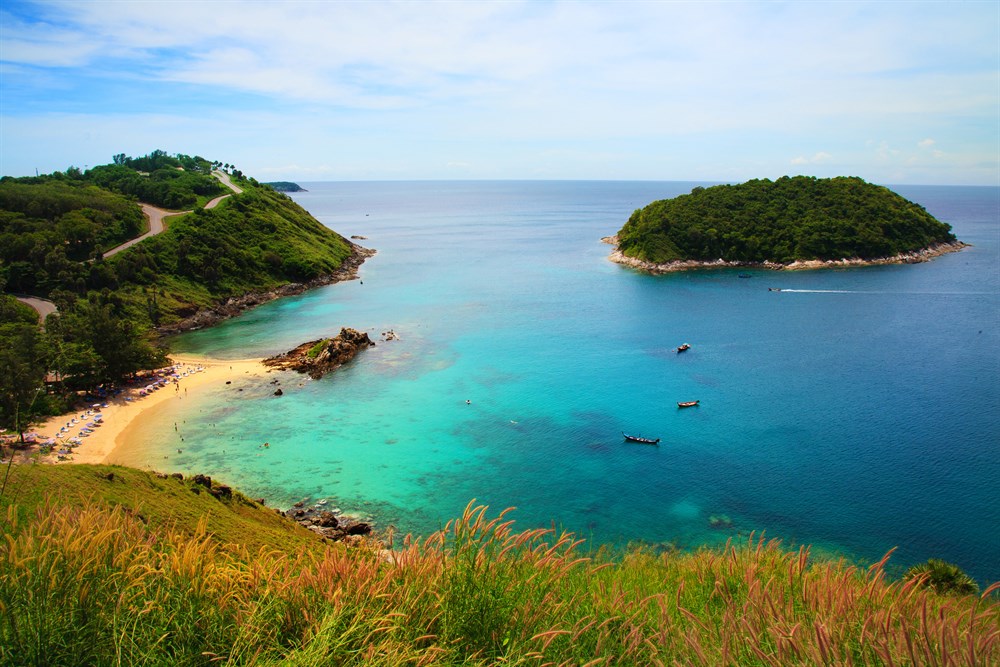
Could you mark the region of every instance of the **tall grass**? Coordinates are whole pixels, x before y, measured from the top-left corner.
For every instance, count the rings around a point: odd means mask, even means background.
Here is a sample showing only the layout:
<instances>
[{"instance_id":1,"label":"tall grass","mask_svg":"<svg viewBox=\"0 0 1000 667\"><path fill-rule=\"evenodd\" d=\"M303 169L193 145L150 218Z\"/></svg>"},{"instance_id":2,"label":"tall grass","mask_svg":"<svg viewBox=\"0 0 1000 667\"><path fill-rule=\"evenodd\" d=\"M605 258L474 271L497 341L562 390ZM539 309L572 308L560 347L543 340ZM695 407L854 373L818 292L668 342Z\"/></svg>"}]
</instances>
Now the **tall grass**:
<instances>
[{"instance_id":1,"label":"tall grass","mask_svg":"<svg viewBox=\"0 0 1000 667\"><path fill-rule=\"evenodd\" d=\"M636 550L614 560L599 554L582 555L578 540L550 530L515 531L507 512L488 519L486 508L472 506L440 532L424 540L409 539L394 552L335 546L321 552L258 550L216 543L202 525L196 533L151 529L130 512L91 505L76 509L48 504L24 521L11 506L0 552L0 664L23 665L516 665L983 665L1000 663L1000 608L993 585L981 596L943 596L915 581L891 582L883 573L887 558L865 570L843 562L813 562L807 549L786 552L777 542L758 538L699 553L658 555Z\"/></svg>"}]
</instances>

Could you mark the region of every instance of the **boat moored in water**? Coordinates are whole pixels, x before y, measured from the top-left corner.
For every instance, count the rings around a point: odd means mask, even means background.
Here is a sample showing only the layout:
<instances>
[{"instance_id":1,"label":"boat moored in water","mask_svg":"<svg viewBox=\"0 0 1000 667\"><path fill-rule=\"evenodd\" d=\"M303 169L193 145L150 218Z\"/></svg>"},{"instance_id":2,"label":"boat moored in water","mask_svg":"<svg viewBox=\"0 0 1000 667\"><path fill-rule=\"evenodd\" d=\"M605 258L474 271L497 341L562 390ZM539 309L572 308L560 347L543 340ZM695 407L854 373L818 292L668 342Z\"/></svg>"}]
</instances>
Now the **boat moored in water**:
<instances>
[{"instance_id":1,"label":"boat moored in water","mask_svg":"<svg viewBox=\"0 0 1000 667\"><path fill-rule=\"evenodd\" d=\"M695 401L679 402L677 404L678 408L686 408L698 406L701 400L693 400Z\"/></svg>"},{"instance_id":2,"label":"boat moored in water","mask_svg":"<svg viewBox=\"0 0 1000 667\"><path fill-rule=\"evenodd\" d=\"M639 436L631 435L627 434L623 432L622 434L626 441L639 443L646 444L652 444L654 445L660 443L660 438L652 439Z\"/></svg>"}]
</instances>

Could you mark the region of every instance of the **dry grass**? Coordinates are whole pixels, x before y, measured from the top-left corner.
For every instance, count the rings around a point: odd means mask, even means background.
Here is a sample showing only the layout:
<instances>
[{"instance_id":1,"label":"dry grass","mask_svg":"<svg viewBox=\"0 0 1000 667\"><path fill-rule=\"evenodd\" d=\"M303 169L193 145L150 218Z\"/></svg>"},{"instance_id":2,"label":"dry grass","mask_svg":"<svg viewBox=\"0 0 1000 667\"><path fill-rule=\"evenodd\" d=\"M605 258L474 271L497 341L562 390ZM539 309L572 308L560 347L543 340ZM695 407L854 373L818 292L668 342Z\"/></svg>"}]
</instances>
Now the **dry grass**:
<instances>
[{"instance_id":1,"label":"dry grass","mask_svg":"<svg viewBox=\"0 0 1000 667\"><path fill-rule=\"evenodd\" d=\"M410 539L389 558L375 550L332 547L321 552L221 545L207 534L204 522L193 531L152 528L131 512L89 504L77 509L52 503L39 506L31 517L8 507L0 556L0 663L21 665L206 664L280 665L690 665L983 665L1000 663L1000 609L993 586L981 596L943 596L915 582L888 582L883 569L887 559L865 570L840 562L812 562L807 549L786 552L777 542L759 539L699 553L656 555L635 550L619 560L582 556L575 538L543 530L515 532L506 512L490 520L484 507L470 507L444 530L422 541Z\"/></svg>"}]
</instances>

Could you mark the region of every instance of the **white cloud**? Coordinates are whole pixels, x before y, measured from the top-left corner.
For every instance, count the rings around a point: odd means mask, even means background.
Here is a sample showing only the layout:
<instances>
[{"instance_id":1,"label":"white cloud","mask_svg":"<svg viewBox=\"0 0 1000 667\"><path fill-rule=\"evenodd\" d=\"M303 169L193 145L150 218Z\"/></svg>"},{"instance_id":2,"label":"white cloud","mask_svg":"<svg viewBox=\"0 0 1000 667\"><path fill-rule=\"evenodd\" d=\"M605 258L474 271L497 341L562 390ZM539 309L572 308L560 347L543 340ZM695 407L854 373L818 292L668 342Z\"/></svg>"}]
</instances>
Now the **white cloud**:
<instances>
[{"instance_id":1,"label":"white cloud","mask_svg":"<svg viewBox=\"0 0 1000 667\"><path fill-rule=\"evenodd\" d=\"M182 150L142 122L168 102L193 125L228 116L233 123L216 125L209 146L220 146L219 157L245 152L264 165L330 165L334 148L342 171L350 164L377 174L379 155L388 169L456 169L449 162L504 166L513 179L535 167L537 156L546 155L548 173L600 178L602 162L610 173L656 178L679 178L713 169L747 177L782 172L802 145L823 145L827 150L793 158L792 165L850 166L858 172L901 160L888 146L914 146L931 155L940 141L969 164L996 163L1000 106L996 86L1000 9L988 3L942 4L873 3L461 2L320 2L66 0L17 6L37 11L34 22L0 10L0 58L5 63L0 102L5 162L36 160L36 154L14 155L7 148L20 144L6 118L25 117L22 108L46 106L45 126L78 123L54 130L64 137L113 113L124 136L147 137L145 149ZM885 139L882 148L862 149L863 138ZM269 135L285 137L285 150L273 149Z\"/></svg>"},{"instance_id":2,"label":"white cloud","mask_svg":"<svg viewBox=\"0 0 1000 667\"><path fill-rule=\"evenodd\" d=\"M791 160L791 164L796 165L818 164L830 161L834 157L829 153L824 151L820 151L808 158L800 156Z\"/></svg>"}]
</instances>

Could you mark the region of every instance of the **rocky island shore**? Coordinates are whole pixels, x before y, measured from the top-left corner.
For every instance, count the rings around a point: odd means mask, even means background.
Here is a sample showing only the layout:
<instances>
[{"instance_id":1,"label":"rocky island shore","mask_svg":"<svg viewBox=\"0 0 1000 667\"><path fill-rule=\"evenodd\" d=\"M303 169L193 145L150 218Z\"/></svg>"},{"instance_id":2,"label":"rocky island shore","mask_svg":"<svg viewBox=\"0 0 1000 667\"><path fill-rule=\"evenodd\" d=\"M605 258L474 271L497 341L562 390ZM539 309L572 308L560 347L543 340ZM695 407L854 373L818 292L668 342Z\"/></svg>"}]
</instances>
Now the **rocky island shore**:
<instances>
[{"instance_id":1,"label":"rocky island shore","mask_svg":"<svg viewBox=\"0 0 1000 667\"><path fill-rule=\"evenodd\" d=\"M939 243L919 250L902 253L887 257L867 259L856 258L801 260L785 263L769 261L755 262L728 261L721 258L713 261L689 260L678 260L662 263L656 263L625 255L619 248L617 236L603 237L602 242L615 246L608 259L624 266L649 273L658 274L690 270L729 268L756 268L780 271L785 270L808 270L898 264L910 264L926 262L945 254L960 251L970 245L961 241Z\"/></svg>"}]
</instances>

